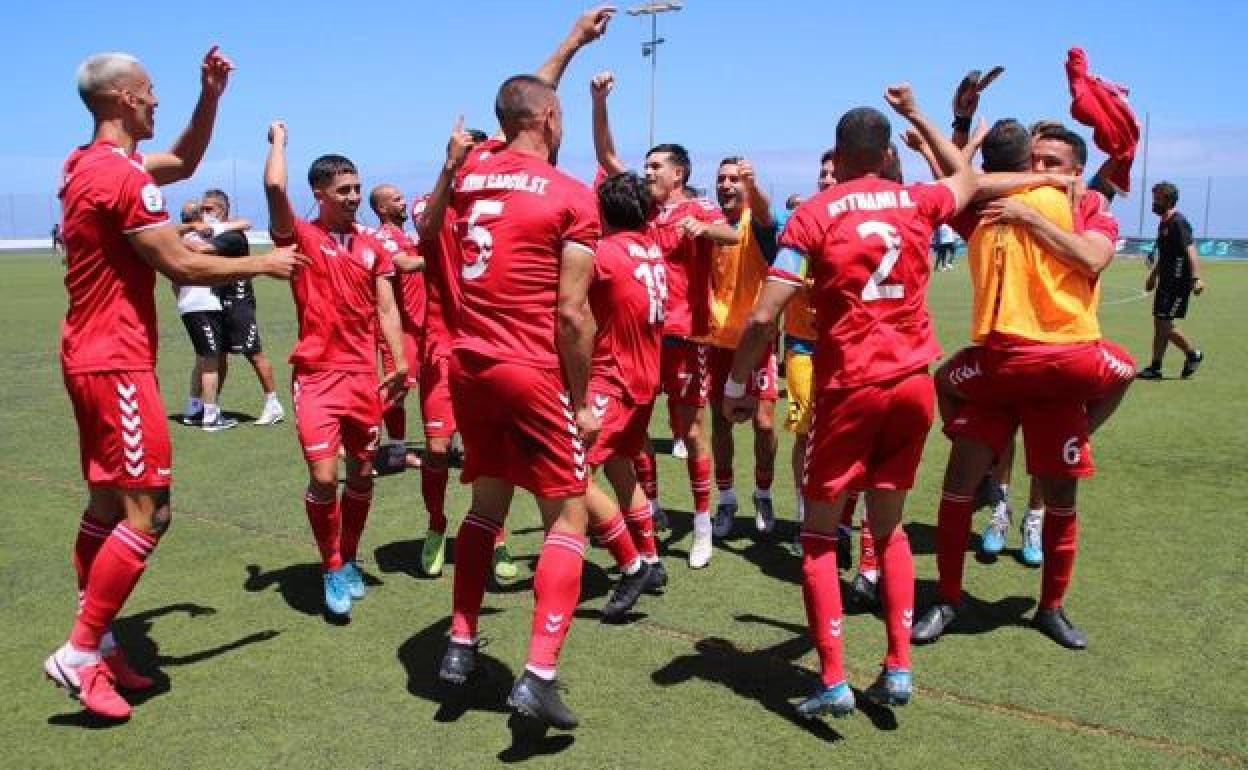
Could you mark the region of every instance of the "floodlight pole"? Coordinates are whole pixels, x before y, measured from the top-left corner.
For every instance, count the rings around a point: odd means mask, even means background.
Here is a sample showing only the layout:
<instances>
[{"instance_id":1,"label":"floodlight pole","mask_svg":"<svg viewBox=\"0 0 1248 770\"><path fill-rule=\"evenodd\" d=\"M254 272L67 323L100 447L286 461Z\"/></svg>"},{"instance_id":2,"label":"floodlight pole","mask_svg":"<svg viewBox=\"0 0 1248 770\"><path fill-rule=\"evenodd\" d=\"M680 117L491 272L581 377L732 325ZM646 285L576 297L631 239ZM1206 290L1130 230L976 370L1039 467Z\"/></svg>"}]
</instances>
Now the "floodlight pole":
<instances>
[{"instance_id":1,"label":"floodlight pole","mask_svg":"<svg viewBox=\"0 0 1248 770\"><path fill-rule=\"evenodd\" d=\"M628 9L627 14L634 16L649 16L651 20L651 39L642 43L642 55L649 58L651 63L649 105L649 146L654 146L655 140L655 100L657 76L657 56L658 46L665 42L664 38L659 38L657 32L657 17L660 13L679 11L683 7L681 2L652 2Z\"/></svg>"}]
</instances>

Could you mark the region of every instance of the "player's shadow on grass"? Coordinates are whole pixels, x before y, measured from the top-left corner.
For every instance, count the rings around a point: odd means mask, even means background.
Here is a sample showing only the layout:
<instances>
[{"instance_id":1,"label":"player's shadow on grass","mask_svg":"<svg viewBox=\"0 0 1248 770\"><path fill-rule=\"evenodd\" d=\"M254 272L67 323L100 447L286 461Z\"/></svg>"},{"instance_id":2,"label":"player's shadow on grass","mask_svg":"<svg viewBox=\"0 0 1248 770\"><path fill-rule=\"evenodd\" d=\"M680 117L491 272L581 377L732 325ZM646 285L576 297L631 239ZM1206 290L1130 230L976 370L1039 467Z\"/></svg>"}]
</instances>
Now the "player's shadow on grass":
<instances>
[{"instance_id":1,"label":"player's shadow on grass","mask_svg":"<svg viewBox=\"0 0 1248 770\"><path fill-rule=\"evenodd\" d=\"M184 655L161 655L157 644L150 636L155 619L174 613L185 613L193 618L208 617L216 614L216 608L190 603L177 603L118 618L112 628L119 645L124 649L128 660L135 670L152 678L154 685L147 690L125 693L126 700L133 706L139 706L154 698L166 694L170 689L170 679L162 669L169 667L192 665L256 643L271 640L281 633L271 628L253 633L232 641ZM111 727L122 723L97 717L85 711L55 715L47 720L49 724L97 729Z\"/></svg>"},{"instance_id":2,"label":"player's shadow on grass","mask_svg":"<svg viewBox=\"0 0 1248 770\"><path fill-rule=\"evenodd\" d=\"M247 423L254 423L257 418L253 415L247 413L225 410L220 413L223 418L237 420L240 425ZM200 427L198 423L187 424L183 420L185 416L181 413L170 413L166 415L169 421L185 427L198 430Z\"/></svg>"},{"instance_id":3,"label":"player's shadow on grass","mask_svg":"<svg viewBox=\"0 0 1248 770\"><path fill-rule=\"evenodd\" d=\"M276 570L266 571L258 565L252 564L245 567L247 575L242 587L249 592L260 592L274 586L291 609L306 615L323 617L328 624L345 625L350 622L349 616L337 616L329 614L325 609L322 571L319 563L292 564ZM362 570L366 585L373 586L382 585L381 581L366 570Z\"/></svg>"},{"instance_id":4,"label":"player's shadow on grass","mask_svg":"<svg viewBox=\"0 0 1248 770\"><path fill-rule=\"evenodd\" d=\"M737 555L752 563L767 577L791 583L801 583L801 560L786 544L791 543L796 533L796 525L781 527L781 522L777 523L776 527L770 534L753 536L754 525L752 519L748 523L751 533L746 535L746 522L738 521L730 537L717 542L715 547L719 550Z\"/></svg>"},{"instance_id":5,"label":"player's shadow on grass","mask_svg":"<svg viewBox=\"0 0 1248 770\"><path fill-rule=\"evenodd\" d=\"M991 632L1003 627L1014 626L1029 627L1029 621L1023 616L1036 605L1035 599L1030 597L1011 596L992 602L983 601L968 593L964 593L964 599L955 619L943 635L974 635ZM937 590L937 581L929 579L917 579L915 587L916 615L940 600Z\"/></svg>"},{"instance_id":6,"label":"player's shadow on grass","mask_svg":"<svg viewBox=\"0 0 1248 770\"><path fill-rule=\"evenodd\" d=\"M684 540L692 533L693 525L693 512L664 508L668 521L668 529L661 531L656 528L655 533L656 543L661 553L665 556L688 558L688 548L673 548L672 544Z\"/></svg>"},{"instance_id":7,"label":"player's shadow on grass","mask_svg":"<svg viewBox=\"0 0 1248 770\"><path fill-rule=\"evenodd\" d=\"M509 710L506 701L516 675L506 664L491 655L483 648L478 651L476 672L463 686L446 685L438 678L438 672L447 643L450 625L449 617L431 624L402 643L395 653L407 676L406 689L411 695L440 704L433 720L444 723L454 722L471 710L506 714ZM499 609L484 607L481 612L482 617L498 613Z\"/></svg>"},{"instance_id":8,"label":"player's shadow on grass","mask_svg":"<svg viewBox=\"0 0 1248 770\"><path fill-rule=\"evenodd\" d=\"M754 651L741 651L730 640L710 636L695 643L695 653L677 657L652 673L651 678L656 684L666 687L685 683L695 678L722 685L741 697L758 702L770 712L828 742L841 740L842 736L821 720L805 720L798 716L792 701L814 692L818 684L817 677L791 663L810 650L811 646L804 634L769 647ZM754 620L757 616L738 616L739 620Z\"/></svg>"}]
</instances>

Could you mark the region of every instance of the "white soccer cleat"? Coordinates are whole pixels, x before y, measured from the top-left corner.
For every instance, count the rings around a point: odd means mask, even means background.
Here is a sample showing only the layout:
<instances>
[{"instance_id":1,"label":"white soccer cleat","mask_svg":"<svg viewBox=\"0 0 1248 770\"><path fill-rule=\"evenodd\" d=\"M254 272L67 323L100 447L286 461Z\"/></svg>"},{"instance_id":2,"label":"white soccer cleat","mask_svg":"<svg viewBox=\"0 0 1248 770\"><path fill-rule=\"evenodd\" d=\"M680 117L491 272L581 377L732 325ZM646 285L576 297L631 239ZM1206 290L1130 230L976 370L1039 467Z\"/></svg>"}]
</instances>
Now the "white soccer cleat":
<instances>
[{"instance_id":1,"label":"white soccer cleat","mask_svg":"<svg viewBox=\"0 0 1248 770\"><path fill-rule=\"evenodd\" d=\"M702 569L708 565L713 552L712 533L709 526L701 531L695 524L692 543L689 551L688 562L691 569Z\"/></svg>"},{"instance_id":2,"label":"white soccer cleat","mask_svg":"<svg viewBox=\"0 0 1248 770\"><path fill-rule=\"evenodd\" d=\"M688 459L688 450L683 440L679 439L675 439L672 445L671 454L672 458L681 459Z\"/></svg>"},{"instance_id":3,"label":"white soccer cleat","mask_svg":"<svg viewBox=\"0 0 1248 770\"><path fill-rule=\"evenodd\" d=\"M285 412L280 402L274 401L265 404L261 414L254 423L254 425L261 426L269 426L283 421L285 417Z\"/></svg>"}]
</instances>

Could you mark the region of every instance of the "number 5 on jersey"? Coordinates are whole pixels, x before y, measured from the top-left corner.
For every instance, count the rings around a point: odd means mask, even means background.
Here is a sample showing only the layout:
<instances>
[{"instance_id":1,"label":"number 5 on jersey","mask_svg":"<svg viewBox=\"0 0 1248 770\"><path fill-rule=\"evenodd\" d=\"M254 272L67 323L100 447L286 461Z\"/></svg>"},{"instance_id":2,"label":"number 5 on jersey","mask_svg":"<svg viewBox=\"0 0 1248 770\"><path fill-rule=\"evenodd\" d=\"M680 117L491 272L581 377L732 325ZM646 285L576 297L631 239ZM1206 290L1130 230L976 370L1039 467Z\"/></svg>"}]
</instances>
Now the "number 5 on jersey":
<instances>
[{"instance_id":1,"label":"number 5 on jersey","mask_svg":"<svg viewBox=\"0 0 1248 770\"><path fill-rule=\"evenodd\" d=\"M487 223L480 223L482 217L500 217L503 211L504 202L500 200L479 199L473 202L464 237L465 246L463 263L461 271L464 280L474 280L482 276L488 267L493 254L493 238Z\"/></svg>"}]
</instances>

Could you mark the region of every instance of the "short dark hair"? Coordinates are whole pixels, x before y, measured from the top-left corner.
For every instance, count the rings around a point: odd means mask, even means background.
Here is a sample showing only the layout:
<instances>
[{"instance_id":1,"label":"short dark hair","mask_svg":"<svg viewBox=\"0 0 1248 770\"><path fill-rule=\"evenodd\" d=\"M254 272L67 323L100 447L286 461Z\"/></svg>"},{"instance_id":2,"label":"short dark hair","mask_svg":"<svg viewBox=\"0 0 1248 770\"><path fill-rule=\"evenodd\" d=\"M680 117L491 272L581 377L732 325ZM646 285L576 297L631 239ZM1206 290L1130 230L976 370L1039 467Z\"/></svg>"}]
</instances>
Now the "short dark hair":
<instances>
[{"instance_id":1,"label":"short dark hair","mask_svg":"<svg viewBox=\"0 0 1248 770\"><path fill-rule=\"evenodd\" d=\"M485 141L490 137L485 131L478 129L467 129L466 133L470 135L474 143L480 143Z\"/></svg>"},{"instance_id":2,"label":"short dark hair","mask_svg":"<svg viewBox=\"0 0 1248 770\"><path fill-rule=\"evenodd\" d=\"M983 170L989 172L1003 172L1026 171L1030 165L1031 134L1017 119L1007 118L995 122L986 135L981 146Z\"/></svg>"},{"instance_id":3,"label":"short dark hair","mask_svg":"<svg viewBox=\"0 0 1248 770\"><path fill-rule=\"evenodd\" d=\"M200 204L194 201L187 201L180 212L180 219L183 224L193 223L201 221L202 215Z\"/></svg>"},{"instance_id":4,"label":"short dark hair","mask_svg":"<svg viewBox=\"0 0 1248 770\"><path fill-rule=\"evenodd\" d=\"M850 110L843 115L836 127L836 149L838 157L848 162L854 170L861 173L880 170L885 162L891 139L891 126L887 117L879 110L869 107L858 107Z\"/></svg>"},{"instance_id":5,"label":"short dark hair","mask_svg":"<svg viewBox=\"0 0 1248 770\"><path fill-rule=\"evenodd\" d=\"M604 224L618 230L640 231L645 228L651 203L651 198L645 180L634 172L625 172L610 176L600 184L597 191L598 205Z\"/></svg>"},{"instance_id":6,"label":"short dark hair","mask_svg":"<svg viewBox=\"0 0 1248 770\"><path fill-rule=\"evenodd\" d=\"M822 154L820 160L820 166L829 162L834 162L835 158L835 148L830 148Z\"/></svg>"},{"instance_id":7,"label":"short dark hair","mask_svg":"<svg viewBox=\"0 0 1248 770\"><path fill-rule=\"evenodd\" d=\"M221 201L221 202L227 215L230 210L230 200L228 195L223 190L216 188L209 188L203 192L201 198L215 198Z\"/></svg>"},{"instance_id":8,"label":"short dark hair","mask_svg":"<svg viewBox=\"0 0 1248 770\"><path fill-rule=\"evenodd\" d=\"M1038 140L1042 139L1059 141L1071 147L1077 164L1082 167L1086 165L1088 153L1086 142L1080 135L1060 124L1046 124L1034 128L1033 139Z\"/></svg>"},{"instance_id":9,"label":"short dark hair","mask_svg":"<svg viewBox=\"0 0 1248 770\"><path fill-rule=\"evenodd\" d=\"M682 145L671 143L657 144L647 152L647 157L656 153L665 153L671 156L673 164L683 169L685 175L682 181L683 185L688 187L690 182L692 170L692 163L688 152Z\"/></svg>"},{"instance_id":10,"label":"short dark hair","mask_svg":"<svg viewBox=\"0 0 1248 770\"><path fill-rule=\"evenodd\" d=\"M743 156L732 155L725 157L719 162L719 166L721 166L733 164L733 165L738 164L743 160Z\"/></svg>"},{"instance_id":11,"label":"short dark hair","mask_svg":"<svg viewBox=\"0 0 1248 770\"><path fill-rule=\"evenodd\" d=\"M905 183L901 165L899 149L895 142L890 142L888 152L887 161L881 171L880 177L901 184Z\"/></svg>"},{"instance_id":12,"label":"short dark hair","mask_svg":"<svg viewBox=\"0 0 1248 770\"><path fill-rule=\"evenodd\" d=\"M358 174L356 167L349 159L344 156L335 154L327 154L319 157L313 161L308 172L308 181L311 188L318 189L331 183L336 175L345 173Z\"/></svg>"},{"instance_id":13,"label":"short dark hair","mask_svg":"<svg viewBox=\"0 0 1248 770\"><path fill-rule=\"evenodd\" d=\"M1179 199L1179 190L1176 185L1167 181L1163 181L1156 184L1152 187L1152 191L1155 196L1160 196L1161 200L1166 204L1167 208L1172 208L1176 206Z\"/></svg>"},{"instance_id":14,"label":"short dark hair","mask_svg":"<svg viewBox=\"0 0 1248 770\"><path fill-rule=\"evenodd\" d=\"M510 77L502 83L497 93L495 103L495 114L500 125L505 129L516 126L520 122L536 117L537 111L553 97L554 89L545 80L530 74L520 74Z\"/></svg>"}]
</instances>

